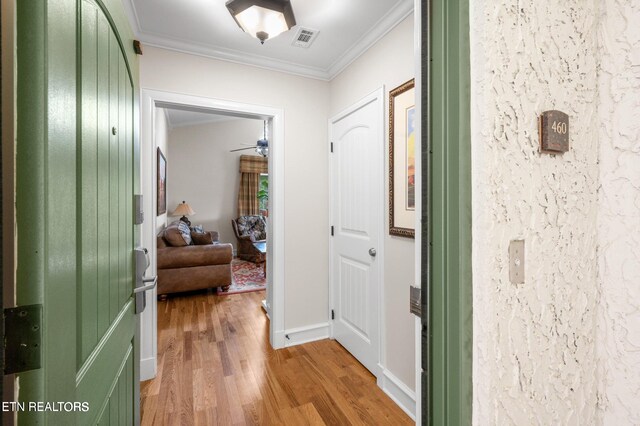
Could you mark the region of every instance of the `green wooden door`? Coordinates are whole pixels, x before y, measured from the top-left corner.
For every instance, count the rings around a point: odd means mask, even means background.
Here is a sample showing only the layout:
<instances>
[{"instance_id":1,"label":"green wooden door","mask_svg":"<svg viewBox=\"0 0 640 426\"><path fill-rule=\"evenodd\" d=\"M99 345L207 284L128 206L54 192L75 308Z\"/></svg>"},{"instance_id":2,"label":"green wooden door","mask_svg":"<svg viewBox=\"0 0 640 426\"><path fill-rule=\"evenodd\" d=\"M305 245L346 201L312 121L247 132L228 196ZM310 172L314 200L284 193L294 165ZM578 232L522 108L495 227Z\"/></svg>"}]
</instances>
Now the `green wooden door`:
<instances>
[{"instance_id":1,"label":"green wooden door","mask_svg":"<svg viewBox=\"0 0 640 426\"><path fill-rule=\"evenodd\" d=\"M423 135L429 138L422 152L423 201L422 234L422 289L423 293L422 342L423 379L422 384L422 421L423 425L463 426L472 424L472 305L472 226L470 96L469 0L430 0L422 9L422 56L424 81L422 97L423 105L429 105L422 111L428 114L422 118L429 125Z\"/></svg>"},{"instance_id":2,"label":"green wooden door","mask_svg":"<svg viewBox=\"0 0 640 426\"><path fill-rule=\"evenodd\" d=\"M119 32L126 24L119 2L92 0L19 1L17 7L17 181L16 185L18 244L17 304L43 304L43 368L20 374L19 400L27 405L31 402L85 402L70 411L66 405L57 410L19 412L19 423L132 425L138 420L138 348L136 339L137 319L135 315L133 248L139 242L138 229L133 222L133 195L139 186L138 169L136 77L130 41Z\"/></svg>"}]
</instances>

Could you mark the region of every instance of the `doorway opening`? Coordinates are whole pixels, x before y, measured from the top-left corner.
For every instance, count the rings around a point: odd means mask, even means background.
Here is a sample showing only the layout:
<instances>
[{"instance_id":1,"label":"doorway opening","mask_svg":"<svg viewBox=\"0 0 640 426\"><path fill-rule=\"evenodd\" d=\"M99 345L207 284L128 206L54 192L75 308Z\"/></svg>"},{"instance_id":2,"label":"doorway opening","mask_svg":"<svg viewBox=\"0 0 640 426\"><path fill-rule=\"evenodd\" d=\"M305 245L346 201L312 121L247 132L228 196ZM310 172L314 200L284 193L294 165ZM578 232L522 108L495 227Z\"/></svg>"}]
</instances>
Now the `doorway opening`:
<instances>
[{"instance_id":1,"label":"doorway opening","mask_svg":"<svg viewBox=\"0 0 640 426\"><path fill-rule=\"evenodd\" d=\"M245 148L262 134L262 123L267 124L269 149L266 167L260 174L266 175L266 179L258 177L257 187L262 183L268 188L268 201L262 201L262 207L268 206L267 216L256 215L263 218L268 234L265 245L257 249L265 254L264 264L261 271L266 279L266 295L261 302L268 317L269 344L275 349L284 347L284 272L283 191L284 187L283 168L284 113L279 109L182 94L143 89L141 105L142 110L141 177L145 210L147 218L143 227L142 244L149 249L151 262L150 270L158 274L158 251L156 245L157 235L164 225L164 216L157 216L158 199L157 160L158 137L157 126L166 116L164 110L175 111L179 114L195 116L215 115L225 120L260 124L261 132L250 139L234 141L236 149ZM153 293L148 307L141 317L141 380L147 380L156 376L158 370L157 345L157 328L158 322L157 293ZM232 243L235 256L242 255L230 221L223 232L218 234L219 243ZM189 182L182 182L182 190L193 194L198 192L197 188L189 188ZM169 196L172 204L182 203L181 195L177 193L175 200ZM167 213L171 214L176 206L167 203ZM167 169L171 170L171 158L167 157ZM263 157L252 155L249 161ZM238 162L237 155L228 162ZM173 184L168 182L169 195ZM185 156L199 155L193 151ZM197 210L190 205L196 213L193 219L197 218ZM249 148L245 153L254 153ZM172 171L167 174L171 180ZM206 182L200 188L207 188ZM216 224L212 221L209 228ZM257 208L261 207L258 199Z\"/></svg>"},{"instance_id":2,"label":"doorway opening","mask_svg":"<svg viewBox=\"0 0 640 426\"><path fill-rule=\"evenodd\" d=\"M160 113L156 114L155 138L158 154L156 220L156 243L158 283L157 294L164 299L169 295L185 295L191 291L215 290L221 295L266 290L266 279L268 199L268 120L238 117L215 113L160 107ZM185 230L186 241L180 233L180 229Z\"/></svg>"}]
</instances>

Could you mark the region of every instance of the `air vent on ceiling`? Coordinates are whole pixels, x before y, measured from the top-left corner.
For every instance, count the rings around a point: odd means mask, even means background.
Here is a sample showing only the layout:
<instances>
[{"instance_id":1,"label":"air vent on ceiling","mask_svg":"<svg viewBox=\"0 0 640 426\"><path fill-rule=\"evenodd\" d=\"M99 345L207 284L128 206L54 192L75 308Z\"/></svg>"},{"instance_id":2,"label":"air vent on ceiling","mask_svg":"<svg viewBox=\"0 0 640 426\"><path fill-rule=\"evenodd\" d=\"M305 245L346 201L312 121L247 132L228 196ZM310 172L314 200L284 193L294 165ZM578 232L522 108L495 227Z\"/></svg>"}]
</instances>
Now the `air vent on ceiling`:
<instances>
[{"instance_id":1,"label":"air vent on ceiling","mask_svg":"<svg viewBox=\"0 0 640 426\"><path fill-rule=\"evenodd\" d=\"M303 27L299 27L295 37L293 41L293 45L299 47L308 48L313 42L316 38L319 31Z\"/></svg>"}]
</instances>

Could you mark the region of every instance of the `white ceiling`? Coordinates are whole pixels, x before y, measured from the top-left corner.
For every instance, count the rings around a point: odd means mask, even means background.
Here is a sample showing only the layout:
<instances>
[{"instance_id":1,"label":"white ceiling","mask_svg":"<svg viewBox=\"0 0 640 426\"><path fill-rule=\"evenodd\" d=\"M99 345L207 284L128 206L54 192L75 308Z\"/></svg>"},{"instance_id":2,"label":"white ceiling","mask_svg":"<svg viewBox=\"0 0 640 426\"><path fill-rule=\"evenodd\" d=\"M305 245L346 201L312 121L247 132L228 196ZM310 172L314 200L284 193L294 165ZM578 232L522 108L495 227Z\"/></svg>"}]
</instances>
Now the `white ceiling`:
<instances>
[{"instance_id":1,"label":"white ceiling","mask_svg":"<svg viewBox=\"0 0 640 426\"><path fill-rule=\"evenodd\" d=\"M267 40L264 45L241 30L230 15L225 5L226 0L124 0L136 37L144 44L178 50L326 80L330 80L412 12L414 0L291 0L297 23L296 27L272 39ZM299 26L319 31L317 38L308 49L292 46L293 40Z\"/></svg>"},{"instance_id":2,"label":"white ceiling","mask_svg":"<svg viewBox=\"0 0 640 426\"><path fill-rule=\"evenodd\" d=\"M219 114L186 110L168 108L164 108L166 115L169 127L172 128L188 126L211 123L233 120L237 120L242 118Z\"/></svg>"}]
</instances>

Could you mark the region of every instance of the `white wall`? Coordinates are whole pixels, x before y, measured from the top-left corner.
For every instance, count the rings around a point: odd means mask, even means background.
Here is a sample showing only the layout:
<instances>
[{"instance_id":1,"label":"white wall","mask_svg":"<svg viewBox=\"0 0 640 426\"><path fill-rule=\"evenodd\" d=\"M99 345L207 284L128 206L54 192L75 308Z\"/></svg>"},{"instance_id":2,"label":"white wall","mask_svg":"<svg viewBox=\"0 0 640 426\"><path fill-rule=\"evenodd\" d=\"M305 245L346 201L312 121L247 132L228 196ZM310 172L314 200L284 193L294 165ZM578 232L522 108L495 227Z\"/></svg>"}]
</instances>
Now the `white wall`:
<instances>
[{"instance_id":1,"label":"white wall","mask_svg":"<svg viewBox=\"0 0 640 426\"><path fill-rule=\"evenodd\" d=\"M471 2L473 199L474 386L473 390L474 424L597 424L598 385L595 349L596 303L598 296L597 273L597 238L598 179L597 44L598 0L539 1L539 0ZM543 110L563 110L570 115L570 151L562 155L538 154L537 118ZM514 239L525 239L525 285L510 284L508 274L508 245Z\"/></svg>"},{"instance_id":2,"label":"white wall","mask_svg":"<svg viewBox=\"0 0 640 426\"><path fill-rule=\"evenodd\" d=\"M413 391L415 387L415 355L414 318L409 312L409 286L414 284L414 269L415 265L414 240L388 235L388 222L384 239L385 263L384 303L385 315L385 367ZM330 88L331 92L329 116L333 116L356 102L384 84L385 90L385 117L388 117L388 92L394 88L414 77L413 15L410 15L340 74L331 81ZM385 178L385 221L388 216L388 138L386 138L385 149L386 164L384 172ZM385 119L385 135L388 135L388 121Z\"/></svg>"},{"instance_id":3,"label":"white wall","mask_svg":"<svg viewBox=\"0 0 640 426\"><path fill-rule=\"evenodd\" d=\"M598 307L598 353L600 360L601 403L604 425L640 425L640 44L640 2L633 0L602 0L600 14L599 116L602 124L600 128L600 179L598 232L600 296Z\"/></svg>"},{"instance_id":4,"label":"white wall","mask_svg":"<svg viewBox=\"0 0 640 426\"><path fill-rule=\"evenodd\" d=\"M143 88L207 97L283 109L285 114L284 214L285 228L285 329L312 325L326 322L328 318L328 220L326 208L316 208L320 200L327 200L328 193L327 157L326 153L329 92L326 82L193 55L146 46L140 62L141 69L140 80Z\"/></svg>"},{"instance_id":5,"label":"white wall","mask_svg":"<svg viewBox=\"0 0 640 426\"><path fill-rule=\"evenodd\" d=\"M225 121L174 128L170 131L168 149L171 174L168 183L168 207L171 212L185 199L197 214L189 217L193 225L202 224L206 230L218 231L221 242L231 243L236 247L236 239L230 220L237 218L237 196L240 182L239 163L241 155L257 155L251 150L230 152L230 150L246 147L243 144L254 144L263 135L263 124L262 120L240 119L232 119Z\"/></svg>"}]
</instances>

